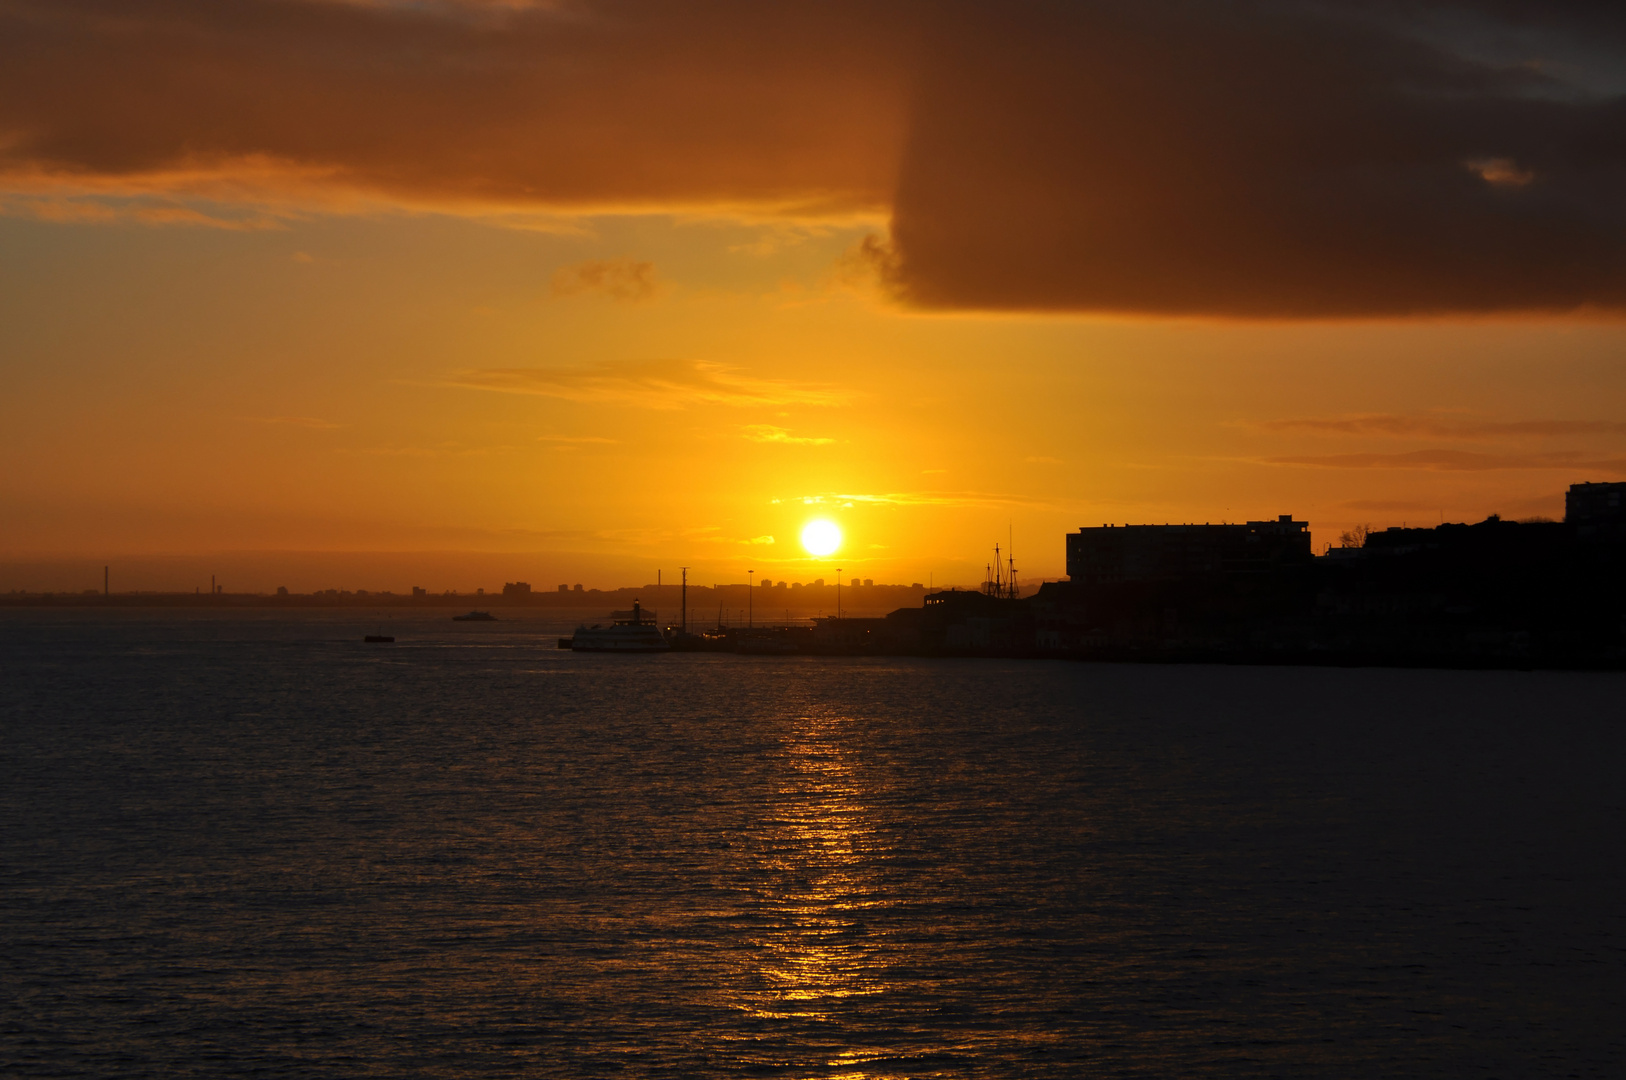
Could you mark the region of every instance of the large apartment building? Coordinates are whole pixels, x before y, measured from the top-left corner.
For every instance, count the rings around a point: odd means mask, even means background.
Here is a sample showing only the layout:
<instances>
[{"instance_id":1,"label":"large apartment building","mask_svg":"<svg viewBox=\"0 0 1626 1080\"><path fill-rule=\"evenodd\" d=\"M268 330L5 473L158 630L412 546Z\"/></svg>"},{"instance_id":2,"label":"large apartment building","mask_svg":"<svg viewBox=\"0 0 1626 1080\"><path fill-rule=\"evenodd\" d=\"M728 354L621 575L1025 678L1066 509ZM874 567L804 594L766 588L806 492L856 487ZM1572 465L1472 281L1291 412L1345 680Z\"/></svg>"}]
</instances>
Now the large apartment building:
<instances>
[{"instance_id":1,"label":"large apartment building","mask_svg":"<svg viewBox=\"0 0 1626 1080\"><path fill-rule=\"evenodd\" d=\"M1626 483L1601 483L1585 482L1570 485L1566 495L1565 523L1574 527L1577 539L1584 541L1626 541Z\"/></svg>"},{"instance_id":2,"label":"large apartment building","mask_svg":"<svg viewBox=\"0 0 1626 1080\"><path fill-rule=\"evenodd\" d=\"M1067 572L1072 581L1088 584L1169 580L1216 575L1263 573L1284 566L1307 563L1313 558L1307 521L1294 521L1291 515L1283 515L1272 521L1251 521L1244 524L1114 525L1082 528L1067 536Z\"/></svg>"}]
</instances>

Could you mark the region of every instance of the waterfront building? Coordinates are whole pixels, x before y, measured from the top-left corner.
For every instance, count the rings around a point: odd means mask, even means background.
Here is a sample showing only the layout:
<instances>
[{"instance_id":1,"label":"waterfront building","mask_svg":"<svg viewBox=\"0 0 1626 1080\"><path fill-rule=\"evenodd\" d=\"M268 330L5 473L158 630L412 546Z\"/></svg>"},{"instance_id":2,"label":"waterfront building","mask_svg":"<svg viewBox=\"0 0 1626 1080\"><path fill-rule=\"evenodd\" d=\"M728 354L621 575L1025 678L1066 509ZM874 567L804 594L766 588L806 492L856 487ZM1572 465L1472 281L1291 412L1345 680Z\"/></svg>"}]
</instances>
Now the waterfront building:
<instances>
[{"instance_id":1,"label":"waterfront building","mask_svg":"<svg viewBox=\"0 0 1626 1080\"><path fill-rule=\"evenodd\" d=\"M1626 483L1603 483L1585 482L1570 485L1566 494L1565 523L1573 527L1578 541L1626 541Z\"/></svg>"},{"instance_id":2,"label":"waterfront building","mask_svg":"<svg viewBox=\"0 0 1626 1080\"><path fill-rule=\"evenodd\" d=\"M1067 572L1072 581L1093 585L1119 582L1162 581L1231 574L1265 573L1284 566L1308 564L1313 556L1307 521L1295 521L1289 513L1271 521L1251 521L1244 524L1112 525L1082 528L1066 537Z\"/></svg>"}]
</instances>

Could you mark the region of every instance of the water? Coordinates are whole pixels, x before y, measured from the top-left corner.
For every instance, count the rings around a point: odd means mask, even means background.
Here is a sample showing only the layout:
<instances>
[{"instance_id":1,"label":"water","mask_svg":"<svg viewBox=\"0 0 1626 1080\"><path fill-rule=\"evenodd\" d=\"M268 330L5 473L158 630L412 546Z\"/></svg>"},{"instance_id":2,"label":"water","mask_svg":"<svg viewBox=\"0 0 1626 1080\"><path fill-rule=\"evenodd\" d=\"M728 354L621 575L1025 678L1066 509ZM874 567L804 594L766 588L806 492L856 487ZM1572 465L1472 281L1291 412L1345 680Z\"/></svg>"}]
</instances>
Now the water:
<instances>
[{"instance_id":1,"label":"water","mask_svg":"<svg viewBox=\"0 0 1626 1080\"><path fill-rule=\"evenodd\" d=\"M8 610L0 613L0 1076L754 1076L815 1077L1288 1076L1620 1076L1626 1066L1626 713L1622 675L1087 665L1063 662L575 655L550 648L560 623L452 624L445 615L390 616L396 646L363 646L382 615Z\"/></svg>"}]
</instances>

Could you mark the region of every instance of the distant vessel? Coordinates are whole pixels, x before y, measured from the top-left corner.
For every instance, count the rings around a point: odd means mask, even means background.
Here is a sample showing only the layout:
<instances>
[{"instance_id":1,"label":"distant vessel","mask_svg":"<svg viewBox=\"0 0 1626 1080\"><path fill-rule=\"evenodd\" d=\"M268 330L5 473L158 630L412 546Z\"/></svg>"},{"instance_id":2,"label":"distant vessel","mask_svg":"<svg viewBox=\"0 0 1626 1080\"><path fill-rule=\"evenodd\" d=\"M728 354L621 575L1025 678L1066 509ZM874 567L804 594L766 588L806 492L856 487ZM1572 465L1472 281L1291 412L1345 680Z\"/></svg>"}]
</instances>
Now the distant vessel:
<instances>
[{"instance_id":1,"label":"distant vessel","mask_svg":"<svg viewBox=\"0 0 1626 1080\"><path fill-rule=\"evenodd\" d=\"M669 651L670 645L655 623L655 613L645 613L636 599L631 612L612 612L613 625L608 626L578 627L568 646L574 651L632 652L652 652Z\"/></svg>"},{"instance_id":2,"label":"distant vessel","mask_svg":"<svg viewBox=\"0 0 1626 1080\"><path fill-rule=\"evenodd\" d=\"M364 643L394 643L395 637L388 635L377 634L373 635L364 635Z\"/></svg>"},{"instance_id":3,"label":"distant vessel","mask_svg":"<svg viewBox=\"0 0 1626 1080\"><path fill-rule=\"evenodd\" d=\"M488 612L478 611L471 611L470 613L463 615L451 617L453 621L498 621L495 617Z\"/></svg>"}]
</instances>

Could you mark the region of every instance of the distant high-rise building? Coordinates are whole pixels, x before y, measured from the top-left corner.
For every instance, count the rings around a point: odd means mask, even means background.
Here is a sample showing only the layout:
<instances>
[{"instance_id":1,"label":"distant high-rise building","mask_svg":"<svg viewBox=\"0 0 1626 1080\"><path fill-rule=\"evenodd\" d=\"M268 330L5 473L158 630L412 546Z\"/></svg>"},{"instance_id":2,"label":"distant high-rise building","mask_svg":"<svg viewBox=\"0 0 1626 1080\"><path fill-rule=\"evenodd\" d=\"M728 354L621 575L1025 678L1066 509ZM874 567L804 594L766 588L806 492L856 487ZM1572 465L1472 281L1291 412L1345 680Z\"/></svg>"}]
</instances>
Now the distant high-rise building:
<instances>
[{"instance_id":1,"label":"distant high-rise building","mask_svg":"<svg viewBox=\"0 0 1626 1080\"><path fill-rule=\"evenodd\" d=\"M505 583L502 591L504 596L522 597L531 595L532 590L530 584L525 582L515 582L513 583Z\"/></svg>"},{"instance_id":2,"label":"distant high-rise building","mask_svg":"<svg viewBox=\"0 0 1626 1080\"><path fill-rule=\"evenodd\" d=\"M873 587L874 583L872 579L866 578L861 582L864 587Z\"/></svg>"},{"instance_id":3,"label":"distant high-rise building","mask_svg":"<svg viewBox=\"0 0 1626 1080\"><path fill-rule=\"evenodd\" d=\"M426 589L418 586L413 586L411 592L412 597L425 597L428 595Z\"/></svg>"},{"instance_id":4,"label":"distant high-rise building","mask_svg":"<svg viewBox=\"0 0 1626 1080\"><path fill-rule=\"evenodd\" d=\"M1165 580L1225 574L1264 573L1287 565L1307 563L1313 558L1307 522L1293 520L1292 515L1282 515L1273 521L1252 521L1242 524L1124 525L1082 529L1066 536L1067 575L1074 581L1089 584Z\"/></svg>"},{"instance_id":5,"label":"distant high-rise building","mask_svg":"<svg viewBox=\"0 0 1626 1080\"><path fill-rule=\"evenodd\" d=\"M1584 541L1626 541L1626 483L1602 483L1586 482L1570 485L1566 495L1565 522L1574 527L1577 539Z\"/></svg>"},{"instance_id":6,"label":"distant high-rise building","mask_svg":"<svg viewBox=\"0 0 1626 1080\"><path fill-rule=\"evenodd\" d=\"M579 583L574 585L574 592L580 593L584 591L583 585Z\"/></svg>"},{"instance_id":7,"label":"distant high-rise building","mask_svg":"<svg viewBox=\"0 0 1626 1080\"><path fill-rule=\"evenodd\" d=\"M568 584L559 584L556 590L560 593L568 593L570 590Z\"/></svg>"},{"instance_id":8,"label":"distant high-rise building","mask_svg":"<svg viewBox=\"0 0 1626 1080\"><path fill-rule=\"evenodd\" d=\"M773 587L773 581L769 579L763 578L760 584L760 588L769 588Z\"/></svg>"}]
</instances>

